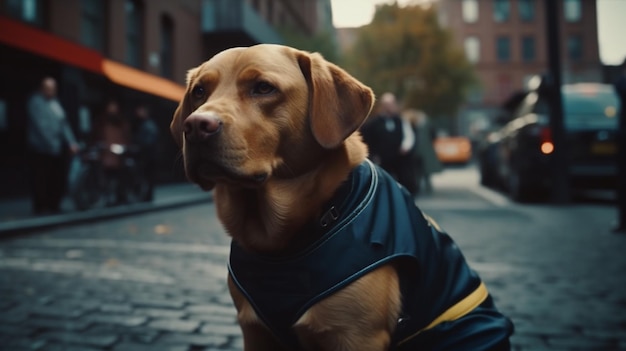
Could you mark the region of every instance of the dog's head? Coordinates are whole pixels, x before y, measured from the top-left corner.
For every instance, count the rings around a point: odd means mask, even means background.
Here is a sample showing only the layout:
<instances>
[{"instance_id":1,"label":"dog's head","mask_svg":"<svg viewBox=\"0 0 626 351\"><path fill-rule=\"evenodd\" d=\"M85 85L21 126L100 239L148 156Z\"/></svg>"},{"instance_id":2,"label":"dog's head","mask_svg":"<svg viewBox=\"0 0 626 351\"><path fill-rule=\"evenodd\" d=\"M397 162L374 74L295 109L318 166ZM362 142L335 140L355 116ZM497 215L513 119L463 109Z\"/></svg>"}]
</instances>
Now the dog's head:
<instances>
[{"instance_id":1,"label":"dog's head","mask_svg":"<svg viewBox=\"0 0 626 351\"><path fill-rule=\"evenodd\" d=\"M263 44L245 48L235 48L223 51L201 65L188 71L186 93L174 114L170 127L175 140L182 149L187 177L208 191L219 181L247 186L258 186L272 177L294 177L310 169L311 164L319 163L326 151L335 149L364 122L370 111L374 100L372 91L340 68L326 61L319 55L283 46Z\"/></svg>"}]
</instances>

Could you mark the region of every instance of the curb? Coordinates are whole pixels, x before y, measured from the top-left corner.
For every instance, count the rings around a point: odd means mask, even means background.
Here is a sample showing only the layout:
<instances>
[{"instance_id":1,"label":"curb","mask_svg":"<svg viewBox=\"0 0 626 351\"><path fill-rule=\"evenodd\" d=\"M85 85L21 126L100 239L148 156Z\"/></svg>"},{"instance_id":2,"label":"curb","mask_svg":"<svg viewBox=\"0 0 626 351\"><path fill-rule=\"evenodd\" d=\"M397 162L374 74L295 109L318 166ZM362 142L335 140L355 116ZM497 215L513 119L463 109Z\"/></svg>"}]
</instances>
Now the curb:
<instances>
[{"instance_id":1,"label":"curb","mask_svg":"<svg viewBox=\"0 0 626 351\"><path fill-rule=\"evenodd\" d=\"M202 193L197 195L189 195L181 196L165 199L150 203L138 203L105 208L101 208L77 212L72 212L49 216L28 218L8 221L0 224L0 238L6 236L25 232L36 231L56 227L121 217L150 212L169 209L203 203L208 203L212 202L212 198L211 194Z\"/></svg>"}]
</instances>

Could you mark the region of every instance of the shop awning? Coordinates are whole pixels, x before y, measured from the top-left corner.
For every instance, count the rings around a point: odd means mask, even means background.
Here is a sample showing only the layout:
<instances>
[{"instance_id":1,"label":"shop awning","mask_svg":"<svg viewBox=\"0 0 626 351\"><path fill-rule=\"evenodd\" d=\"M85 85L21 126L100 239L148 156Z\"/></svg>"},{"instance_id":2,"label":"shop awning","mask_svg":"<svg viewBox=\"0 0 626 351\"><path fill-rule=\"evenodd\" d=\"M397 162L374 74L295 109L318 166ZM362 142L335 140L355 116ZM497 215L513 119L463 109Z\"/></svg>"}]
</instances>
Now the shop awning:
<instances>
[{"instance_id":1,"label":"shop awning","mask_svg":"<svg viewBox=\"0 0 626 351\"><path fill-rule=\"evenodd\" d=\"M180 101L184 95L185 91L184 87L169 80L143 72L134 68L107 59L103 59L102 66L103 72L105 76L115 83L158 96L175 101Z\"/></svg>"},{"instance_id":2,"label":"shop awning","mask_svg":"<svg viewBox=\"0 0 626 351\"><path fill-rule=\"evenodd\" d=\"M101 64L102 58L101 54L95 51L76 44L72 42L16 21L4 17L0 17L0 42L38 55L97 73L102 73Z\"/></svg>"},{"instance_id":3,"label":"shop awning","mask_svg":"<svg viewBox=\"0 0 626 351\"><path fill-rule=\"evenodd\" d=\"M150 94L178 102L184 95L185 87L167 79L147 73L104 57L98 52L75 43L13 20L0 16L0 43L21 49L25 51L99 74L104 75L114 83Z\"/></svg>"}]
</instances>

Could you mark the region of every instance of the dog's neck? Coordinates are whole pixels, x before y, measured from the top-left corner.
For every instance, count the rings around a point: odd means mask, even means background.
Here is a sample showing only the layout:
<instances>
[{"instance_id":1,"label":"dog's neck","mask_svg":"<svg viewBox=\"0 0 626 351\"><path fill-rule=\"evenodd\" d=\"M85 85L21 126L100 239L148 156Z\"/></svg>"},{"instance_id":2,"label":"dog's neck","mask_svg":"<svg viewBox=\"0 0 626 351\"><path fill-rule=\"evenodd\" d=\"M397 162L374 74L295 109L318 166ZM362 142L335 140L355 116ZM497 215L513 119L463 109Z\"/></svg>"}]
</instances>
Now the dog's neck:
<instances>
[{"instance_id":1,"label":"dog's neck","mask_svg":"<svg viewBox=\"0 0 626 351\"><path fill-rule=\"evenodd\" d=\"M294 178L285 179L271 178L261 187L252 189L225 184L217 184L214 191L215 201L219 217L227 232L246 250L268 254L274 254L292 250L310 239L301 237L301 229L308 223L320 215L324 204L331 199L335 192L353 169L367 158L367 149L358 134L354 134L336 149L330 150L319 166L308 172Z\"/></svg>"}]
</instances>

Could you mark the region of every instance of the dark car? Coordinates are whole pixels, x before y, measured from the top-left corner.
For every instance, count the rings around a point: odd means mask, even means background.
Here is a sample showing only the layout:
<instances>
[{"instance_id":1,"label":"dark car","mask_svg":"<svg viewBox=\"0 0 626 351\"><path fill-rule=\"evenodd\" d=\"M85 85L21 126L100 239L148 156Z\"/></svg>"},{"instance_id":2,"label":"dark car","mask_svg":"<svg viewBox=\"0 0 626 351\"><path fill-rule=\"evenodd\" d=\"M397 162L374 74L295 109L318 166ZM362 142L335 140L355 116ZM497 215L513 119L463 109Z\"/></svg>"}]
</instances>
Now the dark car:
<instances>
[{"instance_id":1,"label":"dark car","mask_svg":"<svg viewBox=\"0 0 626 351\"><path fill-rule=\"evenodd\" d=\"M479 150L479 160L481 175L481 182L485 185L505 188L514 200L523 201L547 194L551 184L551 165L554 148L549 120L548 106L545 94L540 90L527 92L519 96L506 124L489 135ZM562 86L565 138L567 146L569 184L575 188L614 188L617 176L617 166L616 162L618 117L617 119L618 98L611 85L592 83L581 83Z\"/></svg>"}]
</instances>

